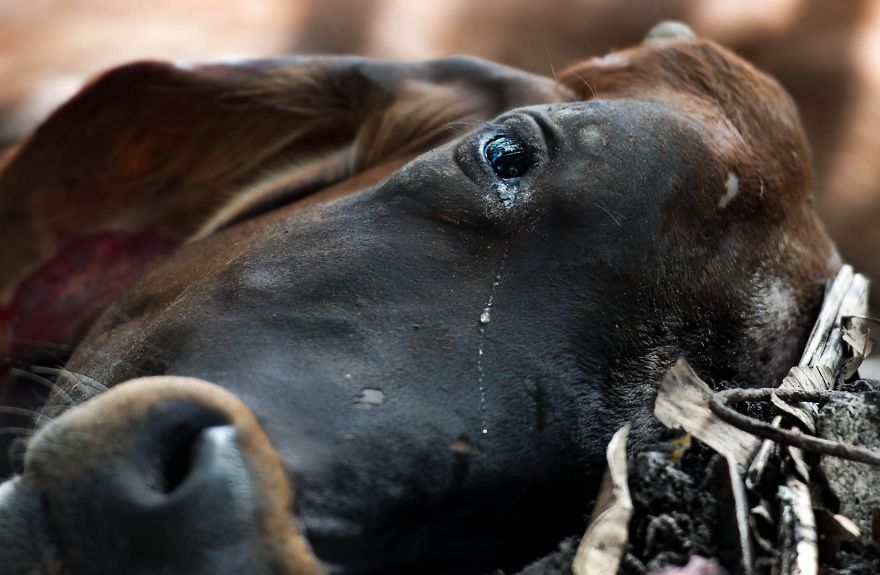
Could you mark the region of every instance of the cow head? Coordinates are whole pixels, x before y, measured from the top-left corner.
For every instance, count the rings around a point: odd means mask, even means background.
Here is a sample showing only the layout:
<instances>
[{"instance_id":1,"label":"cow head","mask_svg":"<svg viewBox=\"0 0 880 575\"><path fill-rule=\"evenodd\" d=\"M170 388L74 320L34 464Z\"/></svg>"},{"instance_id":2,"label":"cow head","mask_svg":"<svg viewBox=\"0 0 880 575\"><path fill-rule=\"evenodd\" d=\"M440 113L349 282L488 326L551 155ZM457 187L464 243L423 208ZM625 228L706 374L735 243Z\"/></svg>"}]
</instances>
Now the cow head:
<instances>
[{"instance_id":1,"label":"cow head","mask_svg":"<svg viewBox=\"0 0 880 575\"><path fill-rule=\"evenodd\" d=\"M49 420L30 442L21 474L0 487L0 573L269 573L474 572L522 564L581 528L607 440L621 424L632 421L637 443L651 436L654 385L682 355L712 384L772 385L795 360L838 260L810 205L809 153L794 106L778 85L732 54L679 26L661 25L639 46L587 61L550 80L469 58L405 64L347 58L303 58L186 68L144 62L103 75L53 116L8 159L0 180L7 354L24 354L23 339L78 344L45 410ZM104 311L81 342L81 334L100 308Z\"/></svg>"}]
</instances>

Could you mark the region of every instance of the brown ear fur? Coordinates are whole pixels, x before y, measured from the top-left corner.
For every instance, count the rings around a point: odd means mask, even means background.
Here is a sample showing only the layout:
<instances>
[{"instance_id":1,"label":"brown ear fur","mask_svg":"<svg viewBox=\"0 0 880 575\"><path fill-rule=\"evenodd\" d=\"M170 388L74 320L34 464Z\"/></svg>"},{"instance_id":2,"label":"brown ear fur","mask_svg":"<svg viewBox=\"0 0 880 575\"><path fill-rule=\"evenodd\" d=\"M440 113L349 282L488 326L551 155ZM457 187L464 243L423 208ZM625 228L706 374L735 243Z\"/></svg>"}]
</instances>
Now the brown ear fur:
<instances>
[{"instance_id":1,"label":"brown ear fur","mask_svg":"<svg viewBox=\"0 0 880 575\"><path fill-rule=\"evenodd\" d=\"M185 68L165 63L142 62L115 69L95 79L0 162L0 352L16 357L29 354L9 343L29 339L60 343L78 340L93 318L144 266L188 239L310 193L392 160L399 164L431 144L455 135L449 124L491 117L510 106L560 100L558 84L478 60L457 58L425 63L402 64L354 58L317 57L254 61L236 65L210 65ZM272 185L254 185L268 179Z\"/></svg>"},{"instance_id":2,"label":"brown ear fur","mask_svg":"<svg viewBox=\"0 0 880 575\"><path fill-rule=\"evenodd\" d=\"M811 186L810 153L795 104L780 85L722 47L708 40L680 39L661 43L647 43L600 58L593 58L563 71L559 81L585 98L595 95L604 99L632 97L672 103L676 109L683 110L707 123L715 125L713 145L735 163L747 163L760 173L765 185L779 188L777 209L801 209L799 200L805 197ZM767 132L766 126L781 126L779 130ZM779 154L782 149L792 155Z\"/></svg>"}]
</instances>

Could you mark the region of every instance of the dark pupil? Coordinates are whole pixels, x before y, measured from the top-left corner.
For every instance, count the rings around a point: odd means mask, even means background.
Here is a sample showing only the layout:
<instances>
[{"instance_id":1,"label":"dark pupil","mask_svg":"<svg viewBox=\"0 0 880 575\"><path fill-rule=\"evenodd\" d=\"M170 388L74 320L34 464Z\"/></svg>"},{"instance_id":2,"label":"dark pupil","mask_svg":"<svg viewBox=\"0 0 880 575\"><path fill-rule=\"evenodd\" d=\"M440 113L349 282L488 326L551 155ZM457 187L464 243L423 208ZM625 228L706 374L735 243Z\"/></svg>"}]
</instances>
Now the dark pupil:
<instances>
[{"instance_id":1,"label":"dark pupil","mask_svg":"<svg viewBox=\"0 0 880 575\"><path fill-rule=\"evenodd\" d=\"M503 179L510 179L522 176L528 170L528 164L526 152L518 141L505 137L499 137L487 144L484 151L487 160L497 175Z\"/></svg>"}]
</instances>

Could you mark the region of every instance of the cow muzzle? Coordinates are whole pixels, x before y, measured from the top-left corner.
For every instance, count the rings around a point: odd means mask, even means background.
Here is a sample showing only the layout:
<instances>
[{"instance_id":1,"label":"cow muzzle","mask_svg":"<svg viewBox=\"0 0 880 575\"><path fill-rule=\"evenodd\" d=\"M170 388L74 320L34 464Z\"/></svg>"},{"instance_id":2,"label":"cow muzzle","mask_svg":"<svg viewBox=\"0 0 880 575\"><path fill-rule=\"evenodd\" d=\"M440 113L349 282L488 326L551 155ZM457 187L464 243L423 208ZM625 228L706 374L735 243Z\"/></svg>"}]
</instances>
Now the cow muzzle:
<instances>
[{"instance_id":1,"label":"cow muzzle","mask_svg":"<svg viewBox=\"0 0 880 575\"><path fill-rule=\"evenodd\" d=\"M250 410L225 389L200 380L176 377L149 377L125 382L71 410L45 425L28 445L23 475L5 486L7 504L0 500L0 521L15 527L8 531L28 541L5 541L0 529L0 546L25 546L34 552L10 559L17 569L8 573L51 573L37 564L60 563L68 573L170 573L205 574L244 573L311 574L321 572L303 537L298 533L291 513L292 493L278 457Z\"/></svg>"}]
</instances>

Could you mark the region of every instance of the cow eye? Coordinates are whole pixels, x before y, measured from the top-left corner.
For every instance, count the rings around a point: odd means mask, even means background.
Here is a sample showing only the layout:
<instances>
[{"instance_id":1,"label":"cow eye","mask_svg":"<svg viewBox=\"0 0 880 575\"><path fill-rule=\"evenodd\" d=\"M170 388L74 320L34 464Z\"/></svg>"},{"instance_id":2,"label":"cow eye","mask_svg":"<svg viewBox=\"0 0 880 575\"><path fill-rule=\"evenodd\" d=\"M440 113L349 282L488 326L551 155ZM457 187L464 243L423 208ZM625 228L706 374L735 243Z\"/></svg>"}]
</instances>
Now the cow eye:
<instances>
[{"instance_id":1,"label":"cow eye","mask_svg":"<svg viewBox=\"0 0 880 575\"><path fill-rule=\"evenodd\" d=\"M508 137L500 136L488 143L484 149L485 158L496 174L502 179L511 179L521 177L529 168L530 162L526 151L520 142Z\"/></svg>"}]
</instances>

